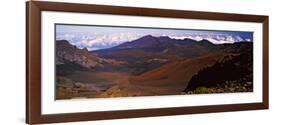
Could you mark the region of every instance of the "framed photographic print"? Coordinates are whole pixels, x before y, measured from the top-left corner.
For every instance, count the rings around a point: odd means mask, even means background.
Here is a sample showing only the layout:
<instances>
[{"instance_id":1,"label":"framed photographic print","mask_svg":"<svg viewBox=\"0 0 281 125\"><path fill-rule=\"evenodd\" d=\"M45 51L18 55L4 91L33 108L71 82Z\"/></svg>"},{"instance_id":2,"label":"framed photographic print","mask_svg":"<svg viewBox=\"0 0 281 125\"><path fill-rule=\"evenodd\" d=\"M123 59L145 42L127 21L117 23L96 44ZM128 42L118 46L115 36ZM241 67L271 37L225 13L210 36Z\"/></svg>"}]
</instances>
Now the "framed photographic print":
<instances>
[{"instance_id":1,"label":"framed photographic print","mask_svg":"<svg viewBox=\"0 0 281 125\"><path fill-rule=\"evenodd\" d=\"M268 109L268 16L206 12L143 8L82 4L28 1L26 5L26 27L27 32L26 49L26 122L31 124L109 119L158 116L217 112Z\"/></svg>"}]
</instances>

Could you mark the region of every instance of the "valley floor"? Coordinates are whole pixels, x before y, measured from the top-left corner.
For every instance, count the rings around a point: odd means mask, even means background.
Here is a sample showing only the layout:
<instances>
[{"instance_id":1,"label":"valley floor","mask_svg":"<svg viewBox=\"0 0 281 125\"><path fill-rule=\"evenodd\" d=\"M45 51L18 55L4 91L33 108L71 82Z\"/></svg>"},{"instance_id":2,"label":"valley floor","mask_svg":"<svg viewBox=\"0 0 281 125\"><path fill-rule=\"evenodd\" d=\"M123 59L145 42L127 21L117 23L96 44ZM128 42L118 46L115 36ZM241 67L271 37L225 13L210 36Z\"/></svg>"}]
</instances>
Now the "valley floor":
<instances>
[{"instance_id":1,"label":"valley floor","mask_svg":"<svg viewBox=\"0 0 281 125\"><path fill-rule=\"evenodd\" d=\"M98 98L121 97L148 96L167 95L197 94L218 93L223 93L246 92L253 92L252 86L252 82L238 81L230 81L224 84L224 86L206 87L200 87L193 91L183 92L183 88L187 85L185 81L175 81L166 79L162 80L148 81L139 81L133 80L133 78L130 74L122 72L97 72L81 71L65 76L58 76L57 81L58 83L56 87L56 99L64 99L87 98Z\"/></svg>"},{"instance_id":2,"label":"valley floor","mask_svg":"<svg viewBox=\"0 0 281 125\"><path fill-rule=\"evenodd\" d=\"M181 94L182 89L187 85L184 81L176 81L176 83L171 84L172 81L166 80L152 81L148 81L140 83L140 82L133 80L130 74L122 72L97 72L83 71L79 71L66 76L57 76L56 97L57 99L78 98L86 98L109 97L117 97L140 96L144 96L167 95L174 95Z\"/></svg>"}]
</instances>

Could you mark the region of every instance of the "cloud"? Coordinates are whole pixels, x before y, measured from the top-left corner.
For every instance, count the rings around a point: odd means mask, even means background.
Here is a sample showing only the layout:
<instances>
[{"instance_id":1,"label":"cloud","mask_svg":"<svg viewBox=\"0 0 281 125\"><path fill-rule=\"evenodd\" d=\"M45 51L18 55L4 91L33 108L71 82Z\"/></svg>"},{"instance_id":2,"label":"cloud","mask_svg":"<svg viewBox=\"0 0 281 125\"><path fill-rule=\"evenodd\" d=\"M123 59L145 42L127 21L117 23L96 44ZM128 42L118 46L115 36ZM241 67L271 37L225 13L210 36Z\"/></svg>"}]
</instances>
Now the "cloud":
<instances>
[{"instance_id":1,"label":"cloud","mask_svg":"<svg viewBox=\"0 0 281 125\"><path fill-rule=\"evenodd\" d=\"M125 42L129 42L133 40L137 39L148 34L143 33L131 32L106 33L84 32L62 32L56 34L56 39L58 40L65 39L63 40L68 40L71 44L75 45L79 48L88 48L88 50L95 50L108 48L116 46ZM152 33L149 35L157 36L155 37L163 36L167 36L173 39L187 39L185 38L192 39L198 41L205 39L215 44L231 43L243 41L253 41L249 38L243 38L238 34L239 35L224 33L209 33L211 32L205 33L167 33L163 34L165 33L158 32L160 33Z\"/></svg>"},{"instance_id":2,"label":"cloud","mask_svg":"<svg viewBox=\"0 0 281 125\"><path fill-rule=\"evenodd\" d=\"M102 49L112 47L128 41L131 41L139 38L142 37L142 34L126 32L122 33L104 34L86 33L61 33L57 34L56 39L58 40L65 39L63 40L68 40L71 44L75 45L80 48L82 48L86 47L90 50Z\"/></svg>"},{"instance_id":3,"label":"cloud","mask_svg":"<svg viewBox=\"0 0 281 125\"><path fill-rule=\"evenodd\" d=\"M185 35L171 36L170 37L170 38L175 39L186 39L186 38L198 41L200 41L204 39L205 39L215 44L232 43L243 41L251 41L251 39L247 38L248 39L244 39L237 35L235 36L236 35L221 34L217 35L219 34L183 34Z\"/></svg>"}]
</instances>

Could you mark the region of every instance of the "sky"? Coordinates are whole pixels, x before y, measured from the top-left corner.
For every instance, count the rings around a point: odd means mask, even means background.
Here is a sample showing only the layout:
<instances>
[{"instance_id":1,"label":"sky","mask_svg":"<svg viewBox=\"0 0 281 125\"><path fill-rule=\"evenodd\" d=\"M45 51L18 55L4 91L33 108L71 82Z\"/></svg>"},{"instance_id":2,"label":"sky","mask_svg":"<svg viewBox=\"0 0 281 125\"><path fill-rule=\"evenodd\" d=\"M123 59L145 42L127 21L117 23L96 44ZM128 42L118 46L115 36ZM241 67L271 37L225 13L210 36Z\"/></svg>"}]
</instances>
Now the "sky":
<instances>
[{"instance_id":1,"label":"sky","mask_svg":"<svg viewBox=\"0 0 281 125\"><path fill-rule=\"evenodd\" d=\"M71 44L76 46L79 48L86 48L89 50L96 50L110 48L116 46L125 42L129 42L137 39L147 35L151 35L156 37L163 36L167 36L173 39L183 39L187 38L192 39L198 41L205 39L215 44L232 43L244 41L253 42L253 32L229 31L218 31L204 30L182 29L174 29L154 28L132 27L119 27L105 26L83 25L76 25L56 24L56 40L68 40Z\"/></svg>"}]
</instances>

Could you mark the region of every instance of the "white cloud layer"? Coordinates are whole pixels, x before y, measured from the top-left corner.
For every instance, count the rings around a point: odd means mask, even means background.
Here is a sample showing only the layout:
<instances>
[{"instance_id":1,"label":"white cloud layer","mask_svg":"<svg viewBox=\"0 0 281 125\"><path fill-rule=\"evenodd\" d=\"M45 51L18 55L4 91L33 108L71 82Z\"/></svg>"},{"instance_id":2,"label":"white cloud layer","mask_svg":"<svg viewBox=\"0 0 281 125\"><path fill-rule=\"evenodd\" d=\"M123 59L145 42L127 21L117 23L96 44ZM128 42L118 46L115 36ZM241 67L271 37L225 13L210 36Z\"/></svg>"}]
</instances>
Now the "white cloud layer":
<instances>
[{"instance_id":1,"label":"white cloud layer","mask_svg":"<svg viewBox=\"0 0 281 125\"><path fill-rule=\"evenodd\" d=\"M61 39L68 40L71 44L75 45L80 48L84 48L85 47L89 49L89 50L93 50L109 48L115 46L116 46L125 42L131 41L139 38L149 34L138 33L128 32L124 32L108 34L96 33L68 32L64 32L62 33L57 33L56 35L56 39L59 40L63 40ZM221 34L213 33L215 34L209 33L210 34L202 33L204 34L196 33L190 33L174 34L170 33L169 35L165 34L155 33L154 34L150 34L157 37L162 36L168 36L173 39L183 39L187 38L192 39L198 41L205 39L215 44L231 43L243 41L253 41L249 38L244 38L244 39L238 35Z\"/></svg>"}]
</instances>

